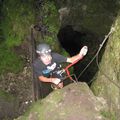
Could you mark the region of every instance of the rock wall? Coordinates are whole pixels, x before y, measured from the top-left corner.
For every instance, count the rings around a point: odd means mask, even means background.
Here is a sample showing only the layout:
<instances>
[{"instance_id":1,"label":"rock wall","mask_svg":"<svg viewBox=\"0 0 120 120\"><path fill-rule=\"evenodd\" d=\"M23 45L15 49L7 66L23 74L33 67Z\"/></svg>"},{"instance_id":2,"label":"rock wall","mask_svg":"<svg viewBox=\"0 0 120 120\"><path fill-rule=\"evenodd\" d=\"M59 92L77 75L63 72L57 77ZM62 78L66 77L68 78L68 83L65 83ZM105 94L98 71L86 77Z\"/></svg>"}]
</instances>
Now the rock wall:
<instances>
[{"instance_id":1,"label":"rock wall","mask_svg":"<svg viewBox=\"0 0 120 120\"><path fill-rule=\"evenodd\" d=\"M1 91L0 92L0 118L1 120L5 119L9 119L10 120L16 117L17 117L18 113L19 104L16 98L9 94L5 92Z\"/></svg>"},{"instance_id":2,"label":"rock wall","mask_svg":"<svg viewBox=\"0 0 120 120\"><path fill-rule=\"evenodd\" d=\"M98 64L100 61L100 69L96 69L98 68L96 64L92 65L85 76L89 76L91 73L92 75L95 69L96 73L98 71L97 75L94 74L90 81L92 81L96 80L92 85L91 89L92 88L96 95L102 96L107 99L107 102L110 108L109 107L110 112L116 116L117 118L115 119L120 119L119 113L120 109L120 80L120 52L119 54L120 48L119 32L120 30L120 19L119 15L120 3L118 0L113 1L111 0L109 2L106 0L100 0L102 1L94 0L88 0L90 1L84 0L71 0L63 1L65 0L60 1L56 0L56 3L58 6L60 13L61 26L64 27L67 25L72 25L74 29L74 30L87 33L88 34L92 33L98 37L94 38L94 36L88 37L85 38L83 42L89 46L89 51L88 56L92 56L86 59L90 59L89 60L95 55L94 51L98 49L100 44L104 38L106 34L110 31L112 27L115 29L114 33L111 35L105 45L101 51L99 55L99 59ZM105 49L105 54L104 52ZM83 65L79 66L80 67Z\"/></svg>"},{"instance_id":3,"label":"rock wall","mask_svg":"<svg viewBox=\"0 0 120 120\"><path fill-rule=\"evenodd\" d=\"M96 98L85 83L77 83L79 84L74 83L67 86L60 90L57 90L52 93L44 99L41 101L36 102L31 108L31 110L24 116L22 116L15 120L18 120L57 120L95 120L108 120L102 115L102 111L105 110L107 110L107 106L106 102L103 98L97 97Z\"/></svg>"},{"instance_id":4,"label":"rock wall","mask_svg":"<svg viewBox=\"0 0 120 120\"><path fill-rule=\"evenodd\" d=\"M106 0L100 0L102 1L94 0L88 0L90 1L84 0L69 0L65 1L61 0L62 1L56 0L56 3L60 9L60 10L64 8L65 8L63 12L62 10L61 18L62 20L61 22L62 26L71 25L73 26L75 30L80 31L91 31L93 33L100 35L100 36L106 34L109 30L112 23L117 15L118 7L119 9L119 4L118 0L115 0L114 2L111 0L109 2Z\"/></svg>"},{"instance_id":5,"label":"rock wall","mask_svg":"<svg viewBox=\"0 0 120 120\"><path fill-rule=\"evenodd\" d=\"M67 44L70 44L74 46L72 48L70 45L70 49L74 50L76 45L76 47L80 46L77 50L81 48L81 46L85 45L87 45L89 49L89 51L86 57L80 64L75 66L75 72L77 76L78 76L87 65L94 56L99 47L103 40L105 36L109 32L112 25L114 21L117 16L119 8L119 2L120 1L116 0L114 2L111 0L109 2L106 0L100 0L102 1L94 0L88 0L90 1L84 0L68 0L66 1L62 0L60 1L56 0L57 7L60 9L58 11L60 16L61 27L64 31L64 29L67 25L71 25L73 29L73 31L83 33L84 36L79 36L79 38L76 43L76 39L75 36L71 42L71 38L68 40L66 40L66 45ZM95 60L92 63L85 72L81 75L79 80L82 81L88 82L89 86L91 83L92 79L98 70ZM62 35L65 35L61 38L68 38L70 37L72 33L69 36L64 37L66 36L67 31ZM102 56L104 52L104 49L100 55L99 59L101 59ZM61 41L65 41L65 40L61 40Z\"/></svg>"},{"instance_id":6,"label":"rock wall","mask_svg":"<svg viewBox=\"0 0 120 120\"><path fill-rule=\"evenodd\" d=\"M100 67L98 72L95 78L96 79L91 88L92 88L95 94L99 96L104 96L102 97L106 98L111 110L113 110L116 114L117 117L120 118L119 112L120 110L120 77L120 44L120 14L118 14L118 18L117 16L115 23L113 25L112 29L114 29L114 30L113 34L109 37L105 50L105 52L100 63L99 67Z\"/></svg>"}]
</instances>

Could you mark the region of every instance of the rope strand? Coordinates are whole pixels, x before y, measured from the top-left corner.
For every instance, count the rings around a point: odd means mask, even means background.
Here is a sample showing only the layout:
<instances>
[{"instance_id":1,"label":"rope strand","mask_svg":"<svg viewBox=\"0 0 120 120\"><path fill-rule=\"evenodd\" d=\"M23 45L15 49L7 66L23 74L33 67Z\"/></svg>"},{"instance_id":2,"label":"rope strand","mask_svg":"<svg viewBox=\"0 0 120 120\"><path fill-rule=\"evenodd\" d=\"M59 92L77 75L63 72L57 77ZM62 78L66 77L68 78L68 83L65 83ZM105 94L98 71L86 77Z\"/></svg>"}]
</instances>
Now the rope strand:
<instances>
[{"instance_id":1,"label":"rope strand","mask_svg":"<svg viewBox=\"0 0 120 120\"><path fill-rule=\"evenodd\" d=\"M99 53L106 42L109 36L113 33L114 29L112 28L110 32L106 35L103 41L100 45L99 49L98 50L92 59L83 70L79 75L78 78L78 80L81 76L86 70L88 68L95 58L96 58L96 62L99 70L100 70L98 62L98 57ZM113 82L115 81L110 80L109 76L108 78L107 76L108 75L105 75L108 79L109 78L110 81L115 84L119 89L120 87L120 86L119 86L115 83ZM89 82L88 84L89 84L94 80L92 80L90 81Z\"/></svg>"}]
</instances>

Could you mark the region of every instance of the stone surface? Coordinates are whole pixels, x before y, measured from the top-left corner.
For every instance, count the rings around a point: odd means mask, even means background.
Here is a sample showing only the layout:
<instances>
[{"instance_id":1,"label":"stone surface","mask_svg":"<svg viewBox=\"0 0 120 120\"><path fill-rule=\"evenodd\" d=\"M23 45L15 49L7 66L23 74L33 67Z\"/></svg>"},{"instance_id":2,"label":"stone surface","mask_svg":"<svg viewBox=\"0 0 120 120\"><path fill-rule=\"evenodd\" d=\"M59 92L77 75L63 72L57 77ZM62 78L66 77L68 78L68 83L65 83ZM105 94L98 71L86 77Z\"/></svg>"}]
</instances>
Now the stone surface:
<instances>
[{"instance_id":1,"label":"stone surface","mask_svg":"<svg viewBox=\"0 0 120 120\"><path fill-rule=\"evenodd\" d=\"M101 113L102 110L106 110L107 108L106 101L102 98L95 97L94 95L87 85L88 84L83 83L79 83L77 84L73 83L63 88L64 89L57 90L53 92L44 99L41 101L39 101L33 105L29 113L27 116L19 118L19 120L24 120L22 119L29 120L67 120L108 120L104 118L103 117Z\"/></svg>"}]
</instances>

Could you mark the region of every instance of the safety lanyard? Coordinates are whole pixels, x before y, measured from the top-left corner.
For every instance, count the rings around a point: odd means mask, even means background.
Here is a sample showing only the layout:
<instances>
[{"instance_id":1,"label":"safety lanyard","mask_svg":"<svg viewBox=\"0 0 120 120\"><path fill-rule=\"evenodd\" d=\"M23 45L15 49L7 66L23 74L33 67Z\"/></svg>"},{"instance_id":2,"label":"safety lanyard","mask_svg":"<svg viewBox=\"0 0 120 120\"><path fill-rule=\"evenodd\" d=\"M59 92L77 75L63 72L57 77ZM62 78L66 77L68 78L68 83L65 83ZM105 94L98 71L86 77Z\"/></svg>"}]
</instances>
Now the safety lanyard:
<instances>
[{"instance_id":1,"label":"safety lanyard","mask_svg":"<svg viewBox=\"0 0 120 120\"><path fill-rule=\"evenodd\" d=\"M70 79L70 80L74 80L73 79L70 74L69 68L75 64L80 60L84 57L83 56L81 57L80 58L76 60L72 63L67 66L65 66L67 67L63 69L65 70L67 74Z\"/></svg>"}]
</instances>

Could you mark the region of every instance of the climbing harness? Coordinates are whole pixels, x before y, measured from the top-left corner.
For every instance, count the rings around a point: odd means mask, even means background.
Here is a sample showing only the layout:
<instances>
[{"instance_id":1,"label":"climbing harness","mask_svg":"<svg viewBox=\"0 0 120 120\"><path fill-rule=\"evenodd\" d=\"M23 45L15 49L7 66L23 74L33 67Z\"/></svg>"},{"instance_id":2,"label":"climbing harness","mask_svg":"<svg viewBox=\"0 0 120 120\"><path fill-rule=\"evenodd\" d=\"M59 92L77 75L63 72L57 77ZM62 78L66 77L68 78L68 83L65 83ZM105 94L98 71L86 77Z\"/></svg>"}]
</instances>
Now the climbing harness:
<instances>
[{"instance_id":1,"label":"climbing harness","mask_svg":"<svg viewBox=\"0 0 120 120\"><path fill-rule=\"evenodd\" d=\"M72 63L67 66L63 69L58 71L57 73L61 76L60 79L61 79L60 83L67 79L68 78L75 83L79 82L78 81L78 80L75 74L70 74L69 68L73 66L75 64L80 60L84 57L82 57L76 60ZM59 89L59 86L54 84L51 84L51 88L54 89ZM64 74L65 73L67 74L63 77L62 78L62 74ZM73 78L74 76L74 80Z\"/></svg>"},{"instance_id":2,"label":"climbing harness","mask_svg":"<svg viewBox=\"0 0 120 120\"><path fill-rule=\"evenodd\" d=\"M80 60L83 58L84 57L80 58L75 61L67 66L64 70L65 70L67 74L71 81L72 79L74 81L70 74L69 70L68 69L75 64ZM78 81L77 77L75 77L76 79L76 81Z\"/></svg>"}]
</instances>

